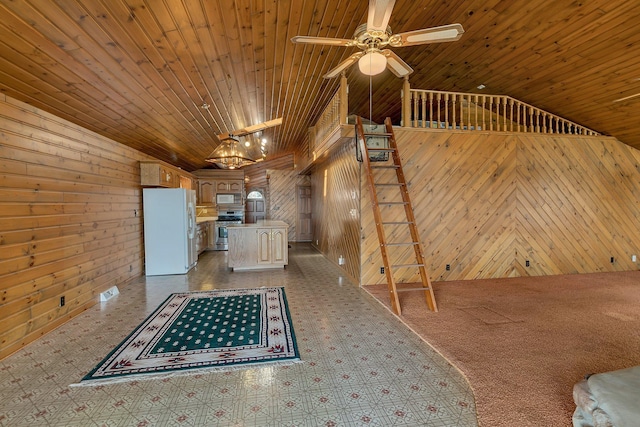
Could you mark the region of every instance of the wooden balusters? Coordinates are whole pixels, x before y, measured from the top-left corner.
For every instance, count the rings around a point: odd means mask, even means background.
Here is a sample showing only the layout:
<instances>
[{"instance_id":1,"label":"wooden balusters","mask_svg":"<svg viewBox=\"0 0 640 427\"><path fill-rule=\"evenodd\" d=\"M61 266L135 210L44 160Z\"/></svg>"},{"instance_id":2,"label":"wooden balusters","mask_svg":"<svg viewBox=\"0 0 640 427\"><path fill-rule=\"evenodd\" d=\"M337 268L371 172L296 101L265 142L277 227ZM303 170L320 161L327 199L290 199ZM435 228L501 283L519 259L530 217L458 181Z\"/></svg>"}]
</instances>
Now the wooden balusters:
<instances>
[{"instance_id":1,"label":"wooden balusters","mask_svg":"<svg viewBox=\"0 0 640 427\"><path fill-rule=\"evenodd\" d=\"M449 102L449 93L444 93L444 118L445 128L448 129L449 127L449 110L448 106Z\"/></svg>"},{"instance_id":2,"label":"wooden balusters","mask_svg":"<svg viewBox=\"0 0 640 427\"><path fill-rule=\"evenodd\" d=\"M487 125L484 114L487 110L485 104L485 97L486 96L482 95L482 130L486 130L487 129Z\"/></svg>"},{"instance_id":3,"label":"wooden balusters","mask_svg":"<svg viewBox=\"0 0 640 427\"><path fill-rule=\"evenodd\" d=\"M452 106L451 111L452 109L452 115L451 122L452 130L456 128L457 119L456 121L456 104L457 94L451 94L452 100ZM447 124L447 128L449 128L449 124Z\"/></svg>"},{"instance_id":4,"label":"wooden balusters","mask_svg":"<svg viewBox=\"0 0 640 427\"><path fill-rule=\"evenodd\" d=\"M471 99L472 95L468 94L467 95L466 105L467 117L467 122L469 127L468 131L472 129L472 125L471 120L472 122L471 115L472 102Z\"/></svg>"},{"instance_id":5,"label":"wooden balusters","mask_svg":"<svg viewBox=\"0 0 640 427\"><path fill-rule=\"evenodd\" d=\"M406 121L413 127L454 129L467 130L480 130L518 132L553 133L597 136L598 133L545 111L507 96L501 95L483 95L464 93L410 89L411 97L408 103L413 111L408 116L414 119Z\"/></svg>"},{"instance_id":6,"label":"wooden balusters","mask_svg":"<svg viewBox=\"0 0 640 427\"><path fill-rule=\"evenodd\" d=\"M513 127L514 123L514 114L513 107L514 107L512 98L508 98L507 100L509 104L510 114L510 125L509 129L512 133L514 131Z\"/></svg>"},{"instance_id":7,"label":"wooden balusters","mask_svg":"<svg viewBox=\"0 0 640 427\"><path fill-rule=\"evenodd\" d=\"M417 93L417 97L415 93L416 92L412 92L413 110L413 127L418 127L419 119L419 109L418 107L420 98L425 95L422 93Z\"/></svg>"},{"instance_id":8,"label":"wooden balusters","mask_svg":"<svg viewBox=\"0 0 640 427\"><path fill-rule=\"evenodd\" d=\"M435 127L437 128L437 122L439 121L439 117L437 117L434 121L433 112L433 101L434 103L433 96L434 96L433 92L429 92L428 94L429 102L429 126L430 128ZM434 122L435 122L435 126L434 127Z\"/></svg>"}]
</instances>

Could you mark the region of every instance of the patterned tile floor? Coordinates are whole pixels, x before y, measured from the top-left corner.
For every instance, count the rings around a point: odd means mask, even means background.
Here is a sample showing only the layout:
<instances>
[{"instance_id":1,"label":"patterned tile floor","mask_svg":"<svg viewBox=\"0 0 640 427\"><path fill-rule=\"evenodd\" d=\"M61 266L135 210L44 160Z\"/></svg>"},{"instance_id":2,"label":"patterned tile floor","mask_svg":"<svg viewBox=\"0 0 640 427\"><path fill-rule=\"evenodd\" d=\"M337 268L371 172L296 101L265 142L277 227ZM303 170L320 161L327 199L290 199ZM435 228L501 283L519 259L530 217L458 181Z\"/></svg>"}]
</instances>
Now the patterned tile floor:
<instances>
[{"instance_id":1,"label":"patterned tile floor","mask_svg":"<svg viewBox=\"0 0 640 427\"><path fill-rule=\"evenodd\" d=\"M196 270L181 276L142 277L134 282L120 287L120 295L105 303L99 304L0 362L0 426L331 426L477 426L473 394L463 376L445 360L362 290L340 275L340 271L308 245L295 243L290 251L290 263L286 270L230 273L226 267L226 252L207 252L201 256ZM164 379L149 379L96 386L73 386L172 292L261 286L285 286L302 360L298 364L178 376Z\"/></svg>"}]
</instances>

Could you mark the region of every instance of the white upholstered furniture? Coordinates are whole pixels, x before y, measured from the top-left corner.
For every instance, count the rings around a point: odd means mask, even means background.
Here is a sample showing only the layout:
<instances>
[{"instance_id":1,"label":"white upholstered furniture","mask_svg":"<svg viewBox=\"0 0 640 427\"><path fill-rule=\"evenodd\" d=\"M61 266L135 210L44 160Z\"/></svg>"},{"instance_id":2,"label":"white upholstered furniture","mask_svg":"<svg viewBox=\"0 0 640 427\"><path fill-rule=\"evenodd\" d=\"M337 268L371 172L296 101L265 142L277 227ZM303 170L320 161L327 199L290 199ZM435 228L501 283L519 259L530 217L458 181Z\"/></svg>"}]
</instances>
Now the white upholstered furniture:
<instances>
[{"instance_id":1,"label":"white upholstered furniture","mask_svg":"<svg viewBox=\"0 0 640 427\"><path fill-rule=\"evenodd\" d=\"M624 369L592 375L574 386L573 395L576 407L573 417L573 427L623 427L640 426L640 366Z\"/></svg>"}]
</instances>

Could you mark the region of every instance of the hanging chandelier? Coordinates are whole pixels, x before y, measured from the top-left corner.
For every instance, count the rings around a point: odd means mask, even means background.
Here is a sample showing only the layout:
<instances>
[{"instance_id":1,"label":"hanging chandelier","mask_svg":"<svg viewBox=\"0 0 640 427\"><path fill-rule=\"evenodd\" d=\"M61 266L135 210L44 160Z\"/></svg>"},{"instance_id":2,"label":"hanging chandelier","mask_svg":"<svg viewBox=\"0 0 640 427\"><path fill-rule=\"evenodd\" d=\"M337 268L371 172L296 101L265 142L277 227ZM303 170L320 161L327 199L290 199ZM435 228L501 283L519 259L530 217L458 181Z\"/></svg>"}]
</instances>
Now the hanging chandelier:
<instances>
[{"instance_id":1,"label":"hanging chandelier","mask_svg":"<svg viewBox=\"0 0 640 427\"><path fill-rule=\"evenodd\" d=\"M208 162L213 163L224 169L235 169L255 163L256 160L251 157L243 144L240 144L238 139L231 135L226 139L222 140L221 142L205 160Z\"/></svg>"}]
</instances>

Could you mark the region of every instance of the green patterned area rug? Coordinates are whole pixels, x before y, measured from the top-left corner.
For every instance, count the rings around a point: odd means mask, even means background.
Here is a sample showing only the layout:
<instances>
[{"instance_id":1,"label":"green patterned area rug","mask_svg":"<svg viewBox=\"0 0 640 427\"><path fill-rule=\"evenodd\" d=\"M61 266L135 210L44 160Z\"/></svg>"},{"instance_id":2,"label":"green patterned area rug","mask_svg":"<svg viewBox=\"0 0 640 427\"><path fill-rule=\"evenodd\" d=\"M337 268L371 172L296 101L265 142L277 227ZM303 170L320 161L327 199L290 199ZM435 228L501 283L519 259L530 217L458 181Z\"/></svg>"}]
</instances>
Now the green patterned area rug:
<instances>
[{"instance_id":1,"label":"green patterned area rug","mask_svg":"<svg viewBox=\"0 0 640 427\"><path fill-rule=\"evenodd\" d=\"M88 374L83 378L81 384L117 380L136 379L153 374L171 374L202 369L246 367L261 363L293 362L300 358L283 287L268 288L223 290L176 293L171 295L113 351Z\"/></svg>"}]
</instances>

